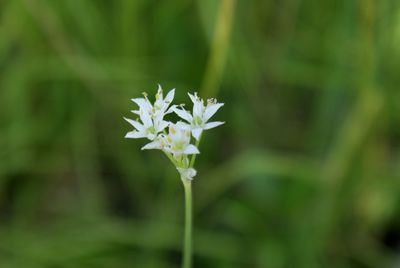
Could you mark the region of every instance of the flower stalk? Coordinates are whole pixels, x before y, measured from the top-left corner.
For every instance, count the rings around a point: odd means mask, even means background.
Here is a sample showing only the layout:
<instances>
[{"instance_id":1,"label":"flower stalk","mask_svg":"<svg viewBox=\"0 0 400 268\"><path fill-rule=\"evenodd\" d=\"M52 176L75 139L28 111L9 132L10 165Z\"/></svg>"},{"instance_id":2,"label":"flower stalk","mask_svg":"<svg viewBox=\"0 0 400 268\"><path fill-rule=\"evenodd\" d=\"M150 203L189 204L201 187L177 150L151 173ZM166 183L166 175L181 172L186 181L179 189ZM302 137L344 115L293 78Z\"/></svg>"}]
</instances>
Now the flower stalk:
<instances>
[{"instance_id":1,"label":"flower stalk","mask_svg":"<svg viewBox=\"0 0 400 268\"><path fill-rule=\"evenodd\" d=\"M193 242L192 237L193 219L192 206L193 208L192 195L192 182L188 180L183 180L184 189L185 195L185 223L184 234L183 251L182 268L190 268L192 263L192 246Z\"/></svg>"}]
</instances>

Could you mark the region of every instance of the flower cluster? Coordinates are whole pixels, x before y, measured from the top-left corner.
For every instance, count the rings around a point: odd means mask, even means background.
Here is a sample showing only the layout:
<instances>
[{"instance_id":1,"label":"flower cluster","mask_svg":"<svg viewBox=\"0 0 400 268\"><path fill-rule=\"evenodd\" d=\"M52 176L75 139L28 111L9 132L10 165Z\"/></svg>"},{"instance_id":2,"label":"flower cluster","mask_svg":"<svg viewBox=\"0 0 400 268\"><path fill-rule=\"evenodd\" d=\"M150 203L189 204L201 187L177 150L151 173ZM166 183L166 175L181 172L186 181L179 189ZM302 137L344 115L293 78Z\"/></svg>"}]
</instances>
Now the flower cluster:
<instances>
[{"instance_id":1,"label":"flower cluster","mask_svg":"<svg viewBox=\"0 0 400 268\"><path fill-rule=\"evenodd\" d=\"M175 89L170 90L164 98L161 86L159 84L157 93L155 97L155 102L152 104L145 93L143 98L135 98L131 100L138 105L138 110L131 111L138 116L138 120L134 120L127 118L123 118L134 127L134 130L127 133L125 138L146 138L151 141L141 148L143 149L158 149L163 151L173 163L179 172L182 179L192 180L196 174L196 170L193 167L195 155L200 153L198 147L200 140L203 131L216 127L225 123L220 121L209 122L210 119L224 103L217 103L216 99L209 99L205 105L203 98L199 98L196 92L194 95L187 93L193 103L193 109L191 113L184 109L183 105L172 105ZM174 123L164 119L166 114L174 113L184 120ZM192 136L197 144L191 144ZM192 155L191 162L188 155Z\"/></svg>"}]
</instances>

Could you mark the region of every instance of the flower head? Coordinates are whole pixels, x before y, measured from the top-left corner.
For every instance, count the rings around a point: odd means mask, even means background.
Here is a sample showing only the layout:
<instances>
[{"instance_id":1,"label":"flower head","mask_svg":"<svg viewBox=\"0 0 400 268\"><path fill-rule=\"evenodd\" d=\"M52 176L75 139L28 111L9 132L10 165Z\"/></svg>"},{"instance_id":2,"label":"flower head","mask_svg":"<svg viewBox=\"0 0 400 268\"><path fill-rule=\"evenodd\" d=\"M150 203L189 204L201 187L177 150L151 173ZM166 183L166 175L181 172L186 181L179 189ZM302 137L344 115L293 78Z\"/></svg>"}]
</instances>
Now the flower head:
<instances>
[{"instance_id":1,"label":"flower head","mask_svg":"<svg viewBox=\"0 0 400 268\"><path fill-rule=\"evenodd\" d=\"M204 105L204 100L198 97L196 92L194 95L188 93L189 96L193 103L193 110L191 114L182 107L181 108L173 107L173 111L180 117L190 123L191 128L193 137L197 140L199 140L203 130L211 129L220 125L224 124L224 122L217 121L211 122L207 122L218 110L218 109L224 105L223 103L217 103L216 99L207 99L207 105Z\"/></svg>"},{"instance_id":2,"label":"flower head","mask_svg":"<svg viewBox=\"0 0 400 268\"><path fill-rule=\"evenodd\" d=\"M218 126L224 123L218 121L212 122L208 122L211 117L216 113L218 109L225 104L219 103L214 99L209 99L205 105L203 99L199 98L196 93L193 95L189 93L189 96L193 103L193 110L191 114L182 107L178 109L176 105L171 105L174 97L175 89L171 89L165 97L159 84L154 103L150 103L146 93L143 93L144 97L131 99L137 105L139 109L131 111L138 116L138 120L134 120L127 118L123 118L135 128L126 134L125 138L146 138L151 141L143 146L141 150L154 149L162 150L176 167L181 176L182 180L190 181L195 177L197 172L193 167L195 159L195 155L200 153L197 147L199 142L202 131ZM188 123L180 121L173 123L164 119L164 116L173 111ZM197 141L196 146L190 143L193 136ZM189 162L189 156L191 156L191 160Z\"/></svg>"},{"instance_id":3,"label":"flower head","mask_svg":"<svg viewBox=\"0 0 400 268\"><path fill-rule=\"evenodd\" d=\"M159 85L154 105L149 101L146 94L144 93L144 98L135 98L131 100L139 106L139 110L133 110L132 112L138 115L141 122L133 120L128 118L123 118L128 122L136 129L126 134L125 138L147 138L152 141L156 139L158 134L164 130L169 124L169 122L164 120L164 116L172 111L173 106L169 107L174 97L175 90L173 89L169 92L165 98L163 98L163 92L161 86Z\"/></svg>"}]
</instances>

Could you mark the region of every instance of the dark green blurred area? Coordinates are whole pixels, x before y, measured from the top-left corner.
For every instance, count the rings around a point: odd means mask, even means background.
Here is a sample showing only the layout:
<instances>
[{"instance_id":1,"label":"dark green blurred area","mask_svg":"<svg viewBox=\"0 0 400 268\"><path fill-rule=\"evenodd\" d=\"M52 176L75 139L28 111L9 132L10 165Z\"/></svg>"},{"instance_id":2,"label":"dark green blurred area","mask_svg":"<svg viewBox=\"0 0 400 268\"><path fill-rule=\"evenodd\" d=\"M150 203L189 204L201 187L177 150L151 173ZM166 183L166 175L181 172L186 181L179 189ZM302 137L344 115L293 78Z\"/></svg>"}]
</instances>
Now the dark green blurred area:
<instances>
[{"instance_id":1,"label":"dark green blurred area","mask_svg":"<svg viewBox=\"0 0 400 268\"><path fill-rule=\"evenodd\" d=\"M2 0L0 4L0 268L133 267L179 267L183 226L183 189L175 170L164 156L156 151L140 151L145 140L129 140L122 138L131 128L123 119L136 106L129 100L145 91L153 96L159 82L166 90L175 87L177 103L188 102L187 91L198 91L202 97L215 97L226 104L214 118L227 123L223 126L207 132L200 147L201 153L197 160L198 175L194 183L195 221L194 237L195 267L301 267L400 267L400 2L396 0L263 0L176 0L172 1L128 0L123 1L67 0Z\"/></svg>"}]
</instances>

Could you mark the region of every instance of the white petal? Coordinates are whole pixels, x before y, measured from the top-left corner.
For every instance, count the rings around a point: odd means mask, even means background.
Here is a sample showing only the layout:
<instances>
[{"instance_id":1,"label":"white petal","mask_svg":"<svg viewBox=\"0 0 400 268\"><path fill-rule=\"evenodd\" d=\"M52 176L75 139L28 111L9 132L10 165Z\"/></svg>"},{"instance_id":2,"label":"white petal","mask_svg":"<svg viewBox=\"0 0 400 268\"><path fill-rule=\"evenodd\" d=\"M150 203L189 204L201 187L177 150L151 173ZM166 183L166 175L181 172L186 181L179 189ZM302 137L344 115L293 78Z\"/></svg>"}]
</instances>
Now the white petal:
<instances>
[{"instance_id":1,"label":"white petal","mask_svg":"<svg viewBox=\"0 0 400 268\"><path fill-rule=\"evenodd\" d=\"M196 101L193 106L193 117L198 117L203 118L204 106L203 100L199 100L201 101Z\"/></svg>"},{"instance_id":2,"label":"white petal","mask_svg":"<svg viewBox=\"0 0 400 268\"><path fill-rule=\"evenodd\" d=\"M149 143L142 147L141 150L156 149L161 149L162 147L162 145L160 141L153 141Z\"/></svg>"},{"instance_id":3,"label":"white petal","mask_svg":"<svg viewBox=\"0 0 400 268\"><path fill-rule=\"evenodd\" d=\"M184 154L198 154L200 153L197 147L191 144L189 144L189 146L188 144L184 150Z\"/></svg>"},{"instance_id":4,"label":"white petal","mask_svg":"<svg viewBox=\"0 0 400 268\"><path fill-rule=\"evenodd\" d=\"M157 129L155 130L158 132L160 132L164 130L170 123L171 122L165 121L161 121Z\"/></svg>"},{"instance_id":5,"label":"white petal","mask_svg":"<svg viewBox=\"0 0 400 268\"><path fill-rule=\"evenodd\" d=\"M131 112L137 115L140 115L140 111L138 110L131 110Z\"/></svg>"},{"instance_id":6,"label":"white petal","mask_svg":"<svg viewBox=\"0 0 400 268\"><path fill-rule=\"evenodd\" d=\"M196 96L189 93L188 94L190 98L193 103L196 103L197 99L196 101Z\"/></svg>"},{"instance_id":7,"label":"white petal","mask_svg":"<svg viewBox=\"0 0 400 268\"><path fill-rule=\"evenodd\" d=\"M223 103L215 103L217 104L213 104L207 105L206 109L204 113L204 119L206 123L215 113L216 113L218 109L224 105Z\"/></svg>"},{"instance_id":8,"label":"white petal","mask_svg":"<svg viewBox=\"0 0 400 268\"><path fill-rule=\"evenodd\" d=\"M173 89L169 91L164 100L165 103L170 104L172 101L174 97L175 91L175 89Z\"/></svg>"},{"instance_id":9,"label":"white petal","mask_svg":"<svg viewBox=\"0 0 400 268\"><path fill-rule=\"evenodd\" d=\"M202 128L196 128L192 129L192 136L197 140L199 140L200 137L202 132Z\"/></svg>"},{"instance_id":10,"label":"white petal","mask_svg":"<svg viewBox=\"0 0 400 268\"><path fill-rule=\"evenodd\" d=\"M141 109L147 111L151 111L152 106L151 105L147 99L143 98L135 98L131 100L136 103L140 108Z\"/></svg>"},{"instance_id":11,"label":"white petal","mask_svg":"<svg viewBox=\"0 0 400 268\"><path fill-rule=\"evenodd\" d=\"M147 136L146 136L149 140L153 141L156 137L156 135L152 133L147 133Z\"/></svg>"},{"instance_id":12,"label":"white petal","mask_svg":"<svg viewBox=\"0 0 400 268\"><path fill-rule=\"evenodd\" d=\"M125 138L142 138L146 137L146 134L142 132L134 131L130 131L132 132L128 132L125 136Z\"/></svg>"},{"instance_id":13,"label":"white petal","mask_svg":"<svg viewBox=\"0 0 400 268\"><path fill-rule=\"evenodd\" d=\"M143 123L143 125L147 128L151 127L153 124L150 114L146 111L141 110L140 113L140 118Z\"/></svg>"},{"instance_id":14,"label":"white petal","mask_svg":"<svg viewBox=\"0 0 400 268\"><path fill-rule=\"evenodd\" d=\"M124 117L124 119L139 131L143 131L144 130L144 126L137 121L127 118Z\"/></svg>"},{"instance_id":15,"label":"white petal","mask_svg":"<svg viewBox=\"0 0 400 268\"><path fill-rule=\"evenodd\" d=\"M168 109L165 113L165 115L171 113L176 109L177 105L173 105L169 108Z\"/></svg>"},{"instance_id":16,"label":"white petal","mask_svg":"<svg viewBox=\"0 0 400 268\"><path fill-rule=\"evenodd\" d=\"M175 108L173 111L180 117L185 120L189 122L193 121L192 120L192 117L189 112L183 109Z\"/></svg>"},{"instance_id":17,"label":"white petal","mask_svg":"<svg viewBox=\"0 0 400 268\"><path fill-rule=\"evenodd\" d=\"M212 122L206 123L204 128L205 130L209 129L214 128L221 125L225 123L226 122L214 121L216 122Z\"/></svg>"},{"instance_id":18,"label":"white petal","mask_svg":"<svg viewBox=\"0 0 400 268\"><path fill-rule=\"evenodd\" d=\"M190 129L190 125L182 121L178 121L175 125L178 130L181 131L189 130Z\"/></svg>"}]
</instances>

